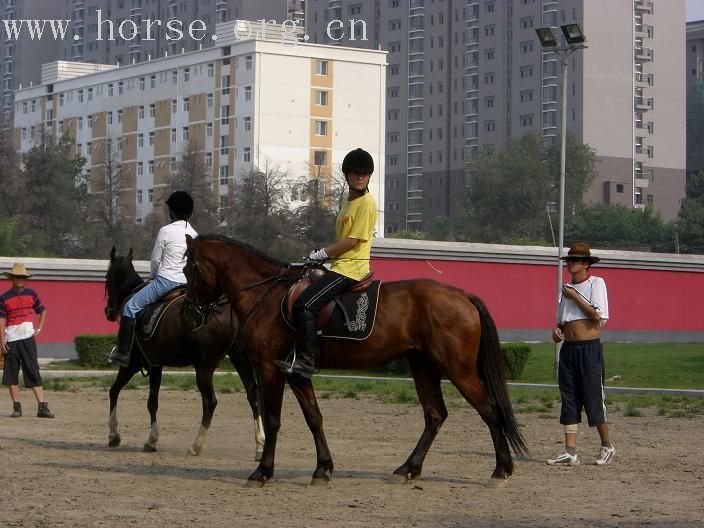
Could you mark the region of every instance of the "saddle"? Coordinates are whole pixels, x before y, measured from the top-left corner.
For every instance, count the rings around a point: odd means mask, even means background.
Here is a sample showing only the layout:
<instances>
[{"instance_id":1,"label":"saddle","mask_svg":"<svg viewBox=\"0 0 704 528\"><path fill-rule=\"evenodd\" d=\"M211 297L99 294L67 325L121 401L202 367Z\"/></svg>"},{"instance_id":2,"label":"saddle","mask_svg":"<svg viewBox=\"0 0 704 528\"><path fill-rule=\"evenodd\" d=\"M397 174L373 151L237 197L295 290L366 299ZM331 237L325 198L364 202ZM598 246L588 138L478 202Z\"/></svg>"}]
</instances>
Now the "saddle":
<instances>
[{"instance_id":1,"label":"saddle","mask_svg":"<svg viewBox=\"0 0 704 528\"><path fill-rule=\"evenodd\" d=\"M149 305L143 310L138 319L139 336L142 340L147 341L153 337L160 322L163 316L175 301L185 295L186 290L186 286L180 286L168 292L156 302Z\"/></svg>"},{"instance_id":2,"label":"saddle","mask_svg":"<svg viewBox=\"0 0 704 528\"><path fill-rule=\"evenodd\" d=\"M337 296L322 308L316 322L316 327L322 336L362 340L368 337L373 327L381 281L372 279L375 271L371 271L356 284L348 290ZM307 287L325 274L325 270L317 268L309 268L303 277L291 285L287 293L283 298L281 308L282 316L289 326L295 330L293 323L293 305Z\"/></svg>"}]
</instances>

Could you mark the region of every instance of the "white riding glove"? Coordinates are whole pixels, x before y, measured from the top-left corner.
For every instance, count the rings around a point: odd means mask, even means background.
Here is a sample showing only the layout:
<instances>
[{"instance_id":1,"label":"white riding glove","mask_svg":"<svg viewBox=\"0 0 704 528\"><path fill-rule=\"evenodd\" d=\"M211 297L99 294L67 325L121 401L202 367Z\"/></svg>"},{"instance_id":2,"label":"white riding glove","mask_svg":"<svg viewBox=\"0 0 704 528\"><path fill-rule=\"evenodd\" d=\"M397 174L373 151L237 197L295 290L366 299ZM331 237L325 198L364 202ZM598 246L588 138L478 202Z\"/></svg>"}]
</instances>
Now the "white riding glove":
<instances>
[{"instance_id":1,"label":"white riding glove","mask_svg":"<svg viewBox=\"0 0 704 528\"><path fill-rule=\"evenodd\" d=\"M311 251L310 255L308 256L308 260L318 264L322 264L329 258L324 248L320 249Z\"/></svg>"}]
</instances>

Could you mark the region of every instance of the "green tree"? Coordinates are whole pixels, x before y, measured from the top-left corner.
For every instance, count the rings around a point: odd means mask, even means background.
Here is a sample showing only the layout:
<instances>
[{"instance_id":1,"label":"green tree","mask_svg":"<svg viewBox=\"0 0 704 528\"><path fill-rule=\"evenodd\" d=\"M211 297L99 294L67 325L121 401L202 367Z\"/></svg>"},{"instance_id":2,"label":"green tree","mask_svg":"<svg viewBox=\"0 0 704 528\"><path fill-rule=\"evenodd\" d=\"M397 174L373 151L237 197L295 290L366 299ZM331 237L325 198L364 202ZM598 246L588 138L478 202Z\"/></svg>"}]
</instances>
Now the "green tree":
<instances>
[{"instance_id":1,"label":"green tree","mask_svg":"<svg viewBox=\"0 0 704 528\"><path fill-rule=\"evenodd\" d=\"M66 135L54 142L46 131L42 130L39 135L39 142L23 156L24 167L23 174L26 184L26 190L22 198L24 223L23 228L32 238L32 251L62 257L82 256L84 249L83 237L87 220L86 191L81 175L86 159L75 153L75 142Z\"/></svg>"},{"instance_id":2,"label":"green tree","mask_svg":"<svg viewBox=\"0 0 704 528\"><path fill-rule=\"evenodd\" d=\"M671 250L671 231L668 225L664 223L660 215L653 209L649 207L642 210L634 209L621 205L598 204L588 207L582 208L579 214L569 218L566 224L565 235L566 244L578 241L587 241L594 247L630 250L652 250L656 251Z\"/></svg>"},{"instance_id":3,"label":"green tree","mask_svg":"<svg viewBox=\"0 0 704 528\"><path fill-rule=\"evenodd\" d=\"M461 238L480 242L499 243L520 240L526 242L543 244L551 239L548 212L550 206L558 202L559 184L559 148L555 146L545 148L542 136L536 132L517 138L507 147L482 153L468 165L468 187L461 201L463 206L457 231ZM574 138L568 137L566 175L566 215L574 214L580 204L584 193L596 175L596 156L593 148L578 143Z\"/></svg>"},{"instance_id":4,"label":"green tree","mask_svg":"<svg viewBox=\"0 0 704 528\"><path fill-rule=\"evenodd\" d=\"M678 250L687 253L704 253L704 171L698 171L700 172L689 175L686 187L686 197L683 201L679 212L679 216L675 228L677 233L678 243Z\"/></svg>"}]
</instances>

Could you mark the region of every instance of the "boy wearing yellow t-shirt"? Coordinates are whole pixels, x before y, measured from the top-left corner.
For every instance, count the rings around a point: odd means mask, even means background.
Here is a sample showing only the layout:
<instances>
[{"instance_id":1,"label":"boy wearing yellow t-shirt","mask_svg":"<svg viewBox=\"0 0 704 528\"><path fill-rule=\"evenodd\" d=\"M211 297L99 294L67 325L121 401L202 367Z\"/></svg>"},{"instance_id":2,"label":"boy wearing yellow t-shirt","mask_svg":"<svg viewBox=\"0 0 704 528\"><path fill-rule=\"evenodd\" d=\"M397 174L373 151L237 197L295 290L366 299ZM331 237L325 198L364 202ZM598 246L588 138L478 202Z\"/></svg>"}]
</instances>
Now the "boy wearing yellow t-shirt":
<instances>
[{"instance_id":1,"label":"boy wearing yellow t-shirt","mask_svg":"<svg viewBox=\"0 0 704 528\"><path fill-rule=\"evenodd\" d=\"M276 360L275 364L286 374L297 375L310 379L315 371L315 360L318 349L316 322L320 310L337 295L348 289L369 273L370 265L371 242L377 219L377 205L368 190L369 180L374 169L374 163L370 154L359 148L348 153L343 160L342 171L349 187L348 199L337 217L336 226L337 241L328 247L310 252L308 259L313 262L322 263L329 258L334 258L331 270L304 290L293 307L294 322L298 330L294 358L290 363Z\"/></svg>"}]
</instances>

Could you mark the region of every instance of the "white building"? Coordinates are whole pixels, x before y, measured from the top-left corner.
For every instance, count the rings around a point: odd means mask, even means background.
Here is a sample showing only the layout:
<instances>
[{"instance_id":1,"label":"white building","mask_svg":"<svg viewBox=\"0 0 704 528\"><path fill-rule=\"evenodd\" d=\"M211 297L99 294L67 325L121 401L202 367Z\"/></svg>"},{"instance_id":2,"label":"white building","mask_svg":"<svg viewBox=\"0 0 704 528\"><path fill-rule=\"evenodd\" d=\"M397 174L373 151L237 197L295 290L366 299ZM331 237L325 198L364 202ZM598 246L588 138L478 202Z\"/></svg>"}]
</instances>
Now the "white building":
<instances>
[{"instance_id":1,"label":"white building","mask_svg":"<svg viewBox=\"0 0 704 528\"><path fill-rule=\"evenodd\" d=\"M347 151L360 146L372 153L377 169L369 187L378 204L384 204L384 172L385 52L285 42L273 31L268 39L235 40L231 23L220 26L218 35L228 33L231 38L219 38L217 47L118 68L78 63L60 63L45 67L41 84L15 93L14 141L19 152L29 151L43 125L55 138L65 133L74 138L81 154L87 158L89 191L102 193L106 140L111 140L122 167L124 187L119 199L127 215L141 222L168 190L169 175L190 141L196 142L214 178L214 192L223 198L229 194L231 182L254 168L279 165L293 180L303 176L329 178ZM383 215L379 214L378 234L384 234Z\"/></svg>"}]
</instances>

